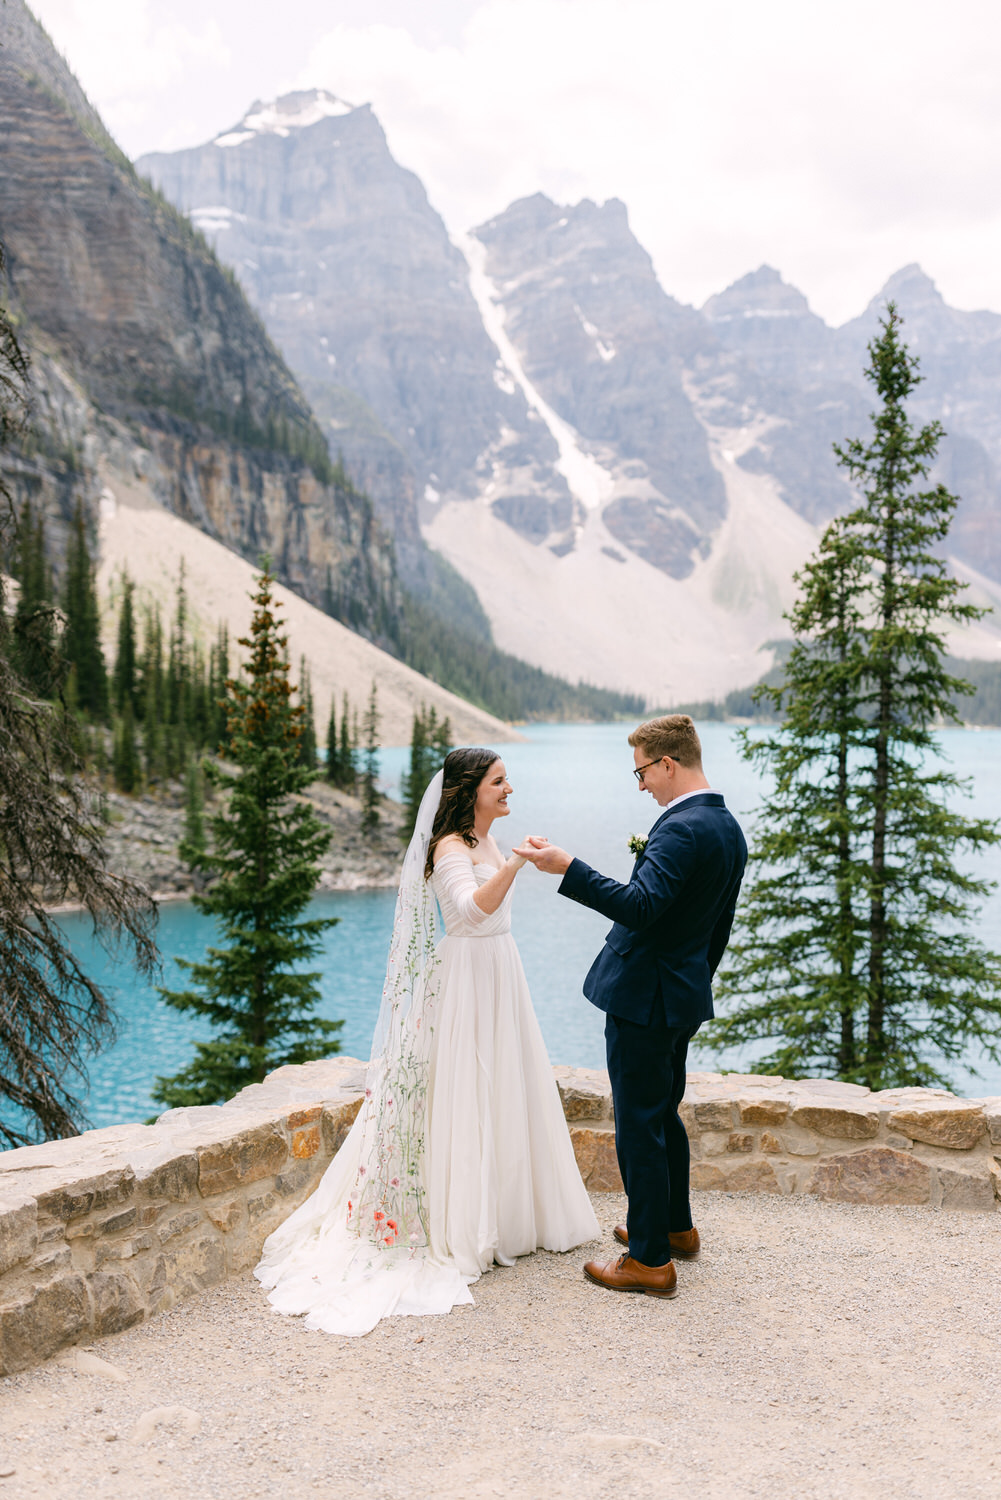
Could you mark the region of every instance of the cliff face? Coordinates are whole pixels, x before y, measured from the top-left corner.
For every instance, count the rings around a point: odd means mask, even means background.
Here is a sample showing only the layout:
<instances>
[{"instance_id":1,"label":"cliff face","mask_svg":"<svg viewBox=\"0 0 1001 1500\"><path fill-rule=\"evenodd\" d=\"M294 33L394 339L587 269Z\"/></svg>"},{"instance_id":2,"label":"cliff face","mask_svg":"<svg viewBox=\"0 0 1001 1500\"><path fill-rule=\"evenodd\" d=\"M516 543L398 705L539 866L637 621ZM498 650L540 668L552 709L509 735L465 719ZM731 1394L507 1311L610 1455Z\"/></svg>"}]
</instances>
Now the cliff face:
<instances>
[{"instance_id":1,"label":"cliff face","mask_svg":"<svg viewBox=\"0 0 1001 1500\"><path fill-rule=\"evenodd\" d=\"M397 607L392 549L363 499L332 479L326 446L305 399L234 279L190 225L141 181L117 149L21 0L11 0L0 11L0 233L8 249L10 296L35 363L37 443L18 465L18 489L39 493L63 515L76 497L92 503L107 464L132 466L166 506L252 559L267 550L284 578L318 604L327 592L350 604L360 629L382 633Z\"/></svg>"},{"instance_id":2,"label":"cliff face","mask_svg":"<svg viewBox=\"0 0 1001 1500\"><path fill-rule=\"evenodd\" d=\"M334 451L341 449L348 469L369 492L392 529L408 576L421 573L418 503L424 496L468 497L475 492L484 453L504 448L521 464L552 460L556 450L541 425L532 421L522 394L497 375L497 351L486 334L469 289L467 268L417 178L392 160L381 126L368 106L354 108L319 90L253 106L241 123L202 148L144 157L136 165L207 234L239 279L308 393Z\"/></svg>"}]
</instances>

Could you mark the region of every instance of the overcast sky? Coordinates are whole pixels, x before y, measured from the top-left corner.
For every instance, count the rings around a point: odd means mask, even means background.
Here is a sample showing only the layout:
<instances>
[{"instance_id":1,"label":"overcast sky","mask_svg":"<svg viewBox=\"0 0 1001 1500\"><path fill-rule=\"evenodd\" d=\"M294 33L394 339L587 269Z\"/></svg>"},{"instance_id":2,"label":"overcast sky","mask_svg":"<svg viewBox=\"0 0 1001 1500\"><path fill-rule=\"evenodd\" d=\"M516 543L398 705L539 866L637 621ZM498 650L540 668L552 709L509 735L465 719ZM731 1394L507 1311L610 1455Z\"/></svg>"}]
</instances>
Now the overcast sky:
<instances>
[{"instance_id":1,"label":"overcast sky","mask_svg":"<svg viewBox=\"0 0 1001 1500\"><path fill-rule=\"evenodd\" d=\"M282 0L30 0L119 142L131 155L201 143L239 120L252 100L319 85L354 103L372 102L398 160L418 173L453 233L484 221L516 198L540 190L560 202L620 197L668 292L695 305L764 261L777 267L830 323L857 315L894 270L918 260L956 307L1001 309L1001 5L992 0L715 0Z\"/></svg>"}]
</instances>

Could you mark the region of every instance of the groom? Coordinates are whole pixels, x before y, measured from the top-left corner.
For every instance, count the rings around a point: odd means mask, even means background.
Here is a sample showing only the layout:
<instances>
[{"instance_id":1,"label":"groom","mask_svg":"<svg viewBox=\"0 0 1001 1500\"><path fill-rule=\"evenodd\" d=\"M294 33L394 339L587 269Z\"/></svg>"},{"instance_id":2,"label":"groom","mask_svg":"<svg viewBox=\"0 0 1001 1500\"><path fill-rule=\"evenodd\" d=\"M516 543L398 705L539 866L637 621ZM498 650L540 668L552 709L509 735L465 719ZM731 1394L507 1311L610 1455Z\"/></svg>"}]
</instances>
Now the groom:
<instances>
[{"instance_id":1,"label":"groom","mask_svg":"<svg viewBox=\"0 0 1001 1500\"><path fill-rule=\"evenodd\" d=\"M675 1297L677 1276L672 1257L696 1259L700 1244L689 1205L689 1143L678 1110L685 1090L687 1048L702 1022L713 1016L711 981L728 941L747 853L741 829L703 773L700 741L691 717L675 714L645 722L629 736L637 782L663 809L625 885L604 876L579 859L541 839L528 839L516 852L544 872L562 874L560 893L603 914L615 923L584 982L585 997L606 1014L606 1050L613 1097L617 1156L628 1201L627 1225L614 1230L627 1253L606 1263L588 1262L584 1275L609 1289Z\"/></svg>"}]
</instances>

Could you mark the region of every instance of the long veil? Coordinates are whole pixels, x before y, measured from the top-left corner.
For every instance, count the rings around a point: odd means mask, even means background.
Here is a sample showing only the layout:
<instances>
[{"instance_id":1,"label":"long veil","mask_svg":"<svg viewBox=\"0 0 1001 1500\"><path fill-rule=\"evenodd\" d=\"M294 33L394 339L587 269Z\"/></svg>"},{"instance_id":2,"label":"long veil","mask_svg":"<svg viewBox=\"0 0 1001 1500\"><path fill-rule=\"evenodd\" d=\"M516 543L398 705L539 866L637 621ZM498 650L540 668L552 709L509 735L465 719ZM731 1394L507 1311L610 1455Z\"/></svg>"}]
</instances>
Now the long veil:
<instances>
[{"instance_id":1,"label":"long veil","mask_svg":"<svg viewBox=\"0 0 1001 1500\"><path fill-rule=\"evenodd\" d=\"M380 1010L374 1033L363 1103L356 1129L359 1147L357 1172L347 1211L347 1227L382 1248L407 1247L412 1252L429 1244L424 1165L427 1097L437 993L437 914L435 898L424 873L434 819L441 797L444 773L439 770L424 793L402 869Z\"/></svg>"}]
</instances>

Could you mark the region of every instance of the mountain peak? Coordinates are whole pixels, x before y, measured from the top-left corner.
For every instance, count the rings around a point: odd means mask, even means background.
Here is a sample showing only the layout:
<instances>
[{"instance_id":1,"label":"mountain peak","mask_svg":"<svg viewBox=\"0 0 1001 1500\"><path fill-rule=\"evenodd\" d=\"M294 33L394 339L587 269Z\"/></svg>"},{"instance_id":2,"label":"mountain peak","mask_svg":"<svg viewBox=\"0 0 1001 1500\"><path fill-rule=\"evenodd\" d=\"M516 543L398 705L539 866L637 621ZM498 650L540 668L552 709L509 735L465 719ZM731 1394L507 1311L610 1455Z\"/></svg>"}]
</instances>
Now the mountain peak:
<instances>
[{"instance_id":1,"label":"mountain peak","mask_svg":"<svg viewBox=\"0 0 1001 1500\"><path fill-rule=\"evenodd\" d=\"M238 145L259 135L272 134L286 138L293 130L308 128L324 119L353 113L357 107L322 89L312 89L292 92L271 101L255 101L239 124L214 139L213 144L224 148Z\"/></svg>"},{"instance_id":2,"label":"mountain peak","mask_svg":"<svg viewBox=\"0 0 1001 1500\"><path fill-rule=\"evenodd\" d=\"M944 306L944 299L933 280L918 263L911 263L891 275L874 301L879 304L892 300L904 299L909 306Z\"/></svg>"},{"instance_id":3,"label":"mountain peak","mask_svg":"<svg viewBox=\"0 0 1001 1500\"><path fill-rule=\"evenodd\" d=\"M727 322L742 318L812 316L807 300L797 289L784 281L779 271L769 265L762 265L756 270L742 277L721 292L709 298L701 309L710 322Z\"/></svg>"}]
</instances>

